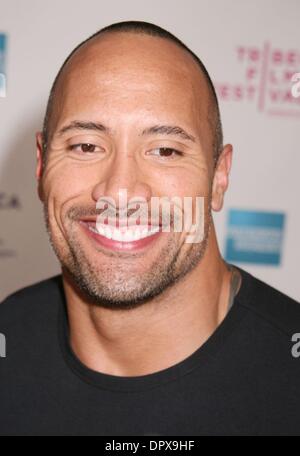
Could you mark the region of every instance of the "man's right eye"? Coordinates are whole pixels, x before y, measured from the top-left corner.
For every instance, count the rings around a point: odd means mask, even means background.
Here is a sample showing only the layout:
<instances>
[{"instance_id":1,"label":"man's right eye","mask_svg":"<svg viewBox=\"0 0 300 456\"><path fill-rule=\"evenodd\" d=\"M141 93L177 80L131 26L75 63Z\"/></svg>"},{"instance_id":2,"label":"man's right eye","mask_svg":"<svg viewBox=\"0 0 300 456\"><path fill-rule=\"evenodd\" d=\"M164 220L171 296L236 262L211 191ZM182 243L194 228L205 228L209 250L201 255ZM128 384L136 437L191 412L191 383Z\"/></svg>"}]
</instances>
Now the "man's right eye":
<instances>
[{"instance_id":1,"label":"man's right eye","mask_svg":"<svg viewBox=\"0 0 300 456\"><path fill-rule=\"evenodd\" d=\"M97 151L95 150L98 146L95 145L90 143L80 143L78 144L70 145L68 149L73 150L84 153L93 153Z\"/></svg>"}]
</instances>

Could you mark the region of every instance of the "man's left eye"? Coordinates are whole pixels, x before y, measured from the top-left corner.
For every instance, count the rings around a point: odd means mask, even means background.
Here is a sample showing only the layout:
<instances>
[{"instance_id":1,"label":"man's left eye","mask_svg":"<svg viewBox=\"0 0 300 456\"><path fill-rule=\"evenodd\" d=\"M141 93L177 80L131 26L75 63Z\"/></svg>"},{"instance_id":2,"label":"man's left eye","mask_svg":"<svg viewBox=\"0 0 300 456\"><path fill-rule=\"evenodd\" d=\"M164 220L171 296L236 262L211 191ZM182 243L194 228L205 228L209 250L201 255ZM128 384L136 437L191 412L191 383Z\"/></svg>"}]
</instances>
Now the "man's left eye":
<instances>
[{"instance_id":1,"label":"man's left eye","mask_svg":"<svg viewBox=\"0 0 300 456\"><path fill-rule=\"evenodd\" d=\"M89 143L80 143L78 144L70 145L70 150L79 150L79 152L85 152L83 153L90 152L95 152L95 150L97 146L93 144Z\"/></svg>"},{"instance_id":2,"label":"man's left eye","mask_svg":"<svg viewBox=\"0 0 300 456\"><path fill-rule=\"evenodd\" d=\"M154 149L149 152L157 152L153 154L162 158L166 158L178 156L182 156L183 154L182 152L177 150L177 149L166 147L161 147ZM158 151L158 155L157 153Z\"/></svg>"}]
</instances>

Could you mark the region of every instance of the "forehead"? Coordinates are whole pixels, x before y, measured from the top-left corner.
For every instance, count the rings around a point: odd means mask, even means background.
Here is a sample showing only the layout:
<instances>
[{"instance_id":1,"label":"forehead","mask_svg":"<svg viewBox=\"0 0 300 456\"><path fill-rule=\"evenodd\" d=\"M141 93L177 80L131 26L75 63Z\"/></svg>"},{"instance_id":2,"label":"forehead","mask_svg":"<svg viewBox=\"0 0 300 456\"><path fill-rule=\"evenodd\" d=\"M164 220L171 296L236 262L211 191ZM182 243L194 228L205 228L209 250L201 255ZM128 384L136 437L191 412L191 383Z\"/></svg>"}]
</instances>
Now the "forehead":
<instances>
[{"instance_id":1,"label":"forehead","mask_svg":"<svg viewBox=\"0 0 300 456\"><path fill-rule=\"evenodd\" d=\"M54 99L59 106L56 124L66 117L78 117L79 113L85 115L100 115L101 110L116 115L126 114L127 118L131 113L146 113L150 115L166 114L198 123L202 123L206 116L209 102L208 97L207 83L200 69L190 54L174 43L162 38L132 33L113 33L104 35L87 43L77 50L66 65L61 75L57 89L58 96Z\"/></svg>"}]
</instances>

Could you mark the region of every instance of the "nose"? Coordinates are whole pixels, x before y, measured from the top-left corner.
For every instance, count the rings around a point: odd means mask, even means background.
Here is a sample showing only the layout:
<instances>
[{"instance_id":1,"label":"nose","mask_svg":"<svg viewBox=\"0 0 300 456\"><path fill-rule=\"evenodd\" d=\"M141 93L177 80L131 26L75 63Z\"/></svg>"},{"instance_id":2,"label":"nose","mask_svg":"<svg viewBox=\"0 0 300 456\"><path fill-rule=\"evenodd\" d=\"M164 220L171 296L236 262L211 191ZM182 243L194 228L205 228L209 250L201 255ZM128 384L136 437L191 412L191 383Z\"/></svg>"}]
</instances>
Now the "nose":
<instances>
[{"instance_id":1,"label":"nose","mask_svg":"<svg viewBox=\"0 0 300 456\"><path fill-rule=\"evenodd\" d=\"M105 170L103 175L101 175L99 181L94 187L92 191L93 200L96 202L101 198L113 200L116 208L120 211L128 207L127 205L130 201L134 201L136 204L145 202L149 203L152 193L150 182L145 169L141 169L143 164L139 164L134 154L129 152L121 154L116 153L114 158Z\"/></svg>"}]
</instances>

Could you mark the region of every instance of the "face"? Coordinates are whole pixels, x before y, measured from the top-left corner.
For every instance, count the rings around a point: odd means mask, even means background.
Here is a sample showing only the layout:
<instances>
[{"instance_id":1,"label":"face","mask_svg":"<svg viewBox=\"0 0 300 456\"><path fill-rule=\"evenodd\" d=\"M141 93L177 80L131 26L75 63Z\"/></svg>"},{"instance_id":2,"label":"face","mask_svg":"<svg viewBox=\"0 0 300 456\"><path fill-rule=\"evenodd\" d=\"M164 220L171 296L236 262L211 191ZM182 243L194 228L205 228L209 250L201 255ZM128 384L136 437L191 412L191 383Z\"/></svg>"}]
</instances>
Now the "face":
<instances>
[{"instance_id":1,"label":"face","mask_svg":"<svg viewBox=\"0 0 300 456\"><path fill-rule=\"evenodd\" d=\"M160 294L181 279L199 264L205 253L210 225L211 208L219 209L226 184L226 167L221 165L214 174L212 155L212 135L207 119L209 102L206 84L198 68L190 56L175 45L163 39L126 33L104 36L78 51L68 63L59 84L52 118L47 163L43 170L41 163L41 135L37 133L38 151L37 175L40 181L40 197L43 201L46 224L51 243L64 271L68 274L90 302L112 309L133 308ZM144 229L113 231L110 218L106 228L97 232L96 220L101 211L95 207L100 198L116 202L116 224L118 229L125 193L128 200L147 202L150 218L150 204L153 197L167 197L171 201L189 196L193 202L193 223L195 219L196 196L205 197L204 240L196 243L187 243L188 230L172 231L173 216L171 211L171 230L164 232L158 224L152 234L146 222L139 220ZM108 202L107 211L112 206Z\"/></svg>"}]
</instances>

